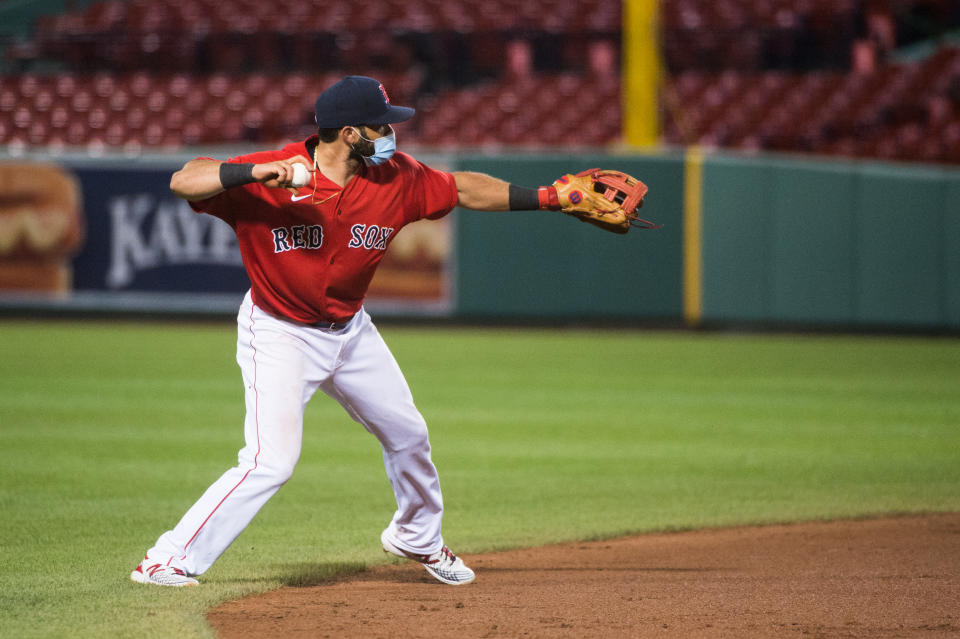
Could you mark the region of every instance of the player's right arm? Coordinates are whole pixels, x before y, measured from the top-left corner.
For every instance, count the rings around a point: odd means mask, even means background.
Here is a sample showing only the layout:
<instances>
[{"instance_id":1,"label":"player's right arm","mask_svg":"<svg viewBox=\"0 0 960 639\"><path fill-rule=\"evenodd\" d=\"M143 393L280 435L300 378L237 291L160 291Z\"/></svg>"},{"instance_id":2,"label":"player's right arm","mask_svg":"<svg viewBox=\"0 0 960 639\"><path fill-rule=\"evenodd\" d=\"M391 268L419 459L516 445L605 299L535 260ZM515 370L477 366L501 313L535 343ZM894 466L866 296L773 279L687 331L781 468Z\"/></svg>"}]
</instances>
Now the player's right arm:
<instances>
[{"instance_id":1,"label":"player's right arm","mask_svg":"<svg viewBox=\"0 0 960 639\"><path fill-rule=\"evenodd\" d=\"M170 183L171 191L178 196L189 201L198 201L208 199L230 188L257 181L268 187L288 187L293 179L293 164L299 161L309 167L313 164L301 157L293 157L289 159L256 164L250 163L229 163L211 159L201 158L189 161L179 170L172 175Z\"/></svg>"}]
</instances>

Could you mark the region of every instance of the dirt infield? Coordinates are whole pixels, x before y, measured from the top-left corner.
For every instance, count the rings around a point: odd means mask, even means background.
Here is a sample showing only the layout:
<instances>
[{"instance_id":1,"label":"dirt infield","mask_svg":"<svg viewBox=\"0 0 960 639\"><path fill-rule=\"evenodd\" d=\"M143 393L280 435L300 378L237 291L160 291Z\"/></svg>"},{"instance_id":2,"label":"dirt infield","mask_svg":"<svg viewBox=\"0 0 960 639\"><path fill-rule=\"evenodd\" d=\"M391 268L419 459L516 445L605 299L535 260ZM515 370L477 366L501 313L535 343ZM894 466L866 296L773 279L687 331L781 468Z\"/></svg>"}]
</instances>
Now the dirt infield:
<instances>
[{"instance_id":1,"label":"dirt infield","mask_svg":"<svg viewBox=\"0 0 960 639\"><path fill-rule=\"evenodd\" d=\"M436 583L417 564L379 566L342 581L302 588L288 588L227 603L210 612L208 618L220 638L282 637L286 639L335 637L382 638L645 637L925 637L960 637L960 513L913 517L716 530L640 536L601 542L577 543L464 557L477 573L476 583L454 588Z\"/></svg>"}]
</instances>

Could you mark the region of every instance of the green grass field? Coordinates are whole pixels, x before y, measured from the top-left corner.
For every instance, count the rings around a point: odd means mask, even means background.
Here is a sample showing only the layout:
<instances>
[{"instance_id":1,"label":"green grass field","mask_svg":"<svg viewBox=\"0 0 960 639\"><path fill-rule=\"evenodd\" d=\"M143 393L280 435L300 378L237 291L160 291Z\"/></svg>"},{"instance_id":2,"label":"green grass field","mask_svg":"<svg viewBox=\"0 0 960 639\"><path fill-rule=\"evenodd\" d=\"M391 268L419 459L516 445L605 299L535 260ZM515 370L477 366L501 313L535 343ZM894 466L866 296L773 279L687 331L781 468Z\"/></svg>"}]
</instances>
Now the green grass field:
<instances>
[{"instance_id":1,"label":"green grass field","mask_svg":"<svg viewBox=\"0 0 960 639\"><path fill-rule=\"evenodd\" d=\"M911 512L960 510L960 340L851 336L745 335L625 331L424 329L382 327L428 421L447 504L444 538L460 554L575 539L604 538L635 532ZM383 560L377 540L394 509L377 442L327 398L318 394L307 411L303 455L294 477L203 579L201 588L179 590L133 585L127 577L144 552L226 468L234 464L242 441L242 387L234 359L235 325L5 321L0 330L0 637L209 637L203 611L223 600L288 584L309 584Z\"/></svg>"}]
</instances>

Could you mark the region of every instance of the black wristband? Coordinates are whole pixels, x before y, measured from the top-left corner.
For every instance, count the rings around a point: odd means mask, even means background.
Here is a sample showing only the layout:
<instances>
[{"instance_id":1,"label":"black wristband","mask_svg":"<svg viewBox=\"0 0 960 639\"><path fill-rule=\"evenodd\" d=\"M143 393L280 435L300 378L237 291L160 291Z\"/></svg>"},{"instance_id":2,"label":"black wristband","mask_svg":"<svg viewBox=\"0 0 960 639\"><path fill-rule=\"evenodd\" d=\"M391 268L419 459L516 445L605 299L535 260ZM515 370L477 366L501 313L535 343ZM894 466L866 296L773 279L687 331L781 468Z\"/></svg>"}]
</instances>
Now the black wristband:
<instances>
[{"instance_id":1,"label":"black wristband","mask_svg":"<svg viewBox=\"0 0 960 639\"><path fill-rule=\"evenodd\" d=\"M537 210L540 208L539 201L538 190L509 184L509 210Z\"/></svg>"},{"instance_id":2,"label":"black wristband","mask_svg":"<svg viewBox=\"0 0 960 639\"><path fill-rule=\"evenodd\" d=\"M254 163L243 163L243 164L224 162L219 166L219 176L221 184L224 189L228 189L250 183L254 182L253 173Z\"/></svg>"}]
</instances>

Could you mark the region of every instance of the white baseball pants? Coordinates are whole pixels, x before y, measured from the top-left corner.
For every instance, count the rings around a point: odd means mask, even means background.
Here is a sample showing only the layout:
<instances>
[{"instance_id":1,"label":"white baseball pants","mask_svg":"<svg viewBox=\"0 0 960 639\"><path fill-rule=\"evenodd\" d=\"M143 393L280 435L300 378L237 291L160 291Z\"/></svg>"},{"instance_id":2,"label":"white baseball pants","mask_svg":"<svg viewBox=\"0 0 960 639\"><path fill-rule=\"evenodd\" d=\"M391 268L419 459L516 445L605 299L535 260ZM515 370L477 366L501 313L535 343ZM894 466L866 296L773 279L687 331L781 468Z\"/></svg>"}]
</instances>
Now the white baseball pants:
<instances>
[{"instance_id":1,"label":"white baseball pants","mask_svg":"<svg viewBox=\"0 0 960 639\"><path fill-rule=\"evenodd\" d=\"M308 327L277 319L254 305L248 292L238 315L238 340L237 357L246 390L245 447L239 451L237 466L226 471L185 514L175 528L163 534L146 557L183 569L191 575L202 575L238 536L272 495L290 478L301 453L303 416L306 404L318 388L336 400L381 443L386 471L398 506L388 529L389 538L399 547L420 554L432 554L444 546L441 535L442 499L437 472L431 458L427 427L415 404L403 374L367 313L362 309L341 332Z\"/></svg>"}]
</instances>

